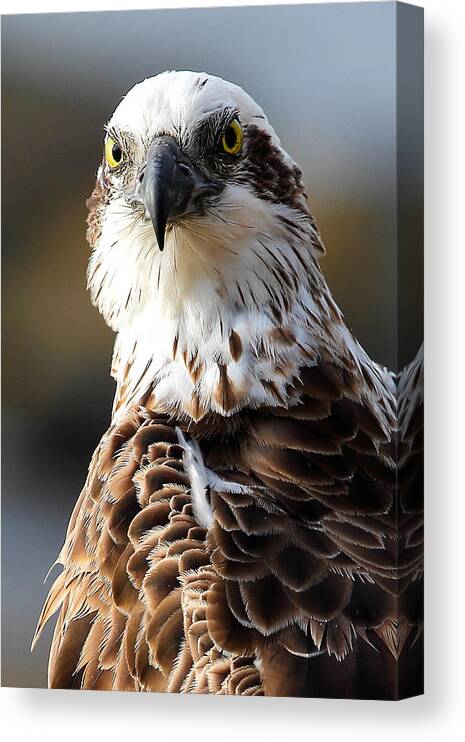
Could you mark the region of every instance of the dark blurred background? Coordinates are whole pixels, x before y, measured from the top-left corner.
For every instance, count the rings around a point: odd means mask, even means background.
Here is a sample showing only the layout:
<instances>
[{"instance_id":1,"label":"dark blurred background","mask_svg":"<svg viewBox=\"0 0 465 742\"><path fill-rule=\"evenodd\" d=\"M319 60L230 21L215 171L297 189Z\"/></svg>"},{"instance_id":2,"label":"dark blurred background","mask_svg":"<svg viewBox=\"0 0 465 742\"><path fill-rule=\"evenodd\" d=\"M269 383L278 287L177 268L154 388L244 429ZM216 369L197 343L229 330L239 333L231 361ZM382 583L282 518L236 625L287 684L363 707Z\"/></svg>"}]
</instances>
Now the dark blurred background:
<instances>
[{"instance_id":1,"label":"dark blurred background","mask_svg":"<svg viewBox=\"0 0 465 742\"><path fill-rule=\"evenodd\" d=\"M69 515L83 483L91 453L109 421L113 390L109 372L113 337L85 294L85 273L89 250L85 237L85 199L92 190L102 147L103 126L125 92L137 81L167 69L203 70L241 84L263 107L285 146L303 168L311 204L328 250L322 266L335 296L360 341L375 359L392 367L396 366L396 233L396 3L363 4L11 16L2 18L2 100L3 394L2 685L44 687L51 628L31 656L29 647L40 608L49 587L41 582L60 549ZM405 218L417 243L408 283L414 287L421 271L419 229L421 222L421 138L413 118L405 154L408 177ZM407 321L405 359L419 344L419 309L413 303Z\"/></svg>"}]
</instances>

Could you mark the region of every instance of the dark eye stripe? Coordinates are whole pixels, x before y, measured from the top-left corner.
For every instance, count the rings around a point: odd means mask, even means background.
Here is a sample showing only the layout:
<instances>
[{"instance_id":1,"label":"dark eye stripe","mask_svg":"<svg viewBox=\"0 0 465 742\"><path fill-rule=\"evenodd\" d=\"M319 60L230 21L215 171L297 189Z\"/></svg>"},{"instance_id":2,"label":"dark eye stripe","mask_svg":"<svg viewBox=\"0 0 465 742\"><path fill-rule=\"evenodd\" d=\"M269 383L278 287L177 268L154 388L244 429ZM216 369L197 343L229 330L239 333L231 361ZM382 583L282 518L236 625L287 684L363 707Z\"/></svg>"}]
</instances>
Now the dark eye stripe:
<instances>
[{"instance_id":1,"label":"dark eye stripe","mask_svg":"<svg viewBox=\"0 0 465 742\"><path fill-rule=\"evenodd\" d=\"M205 118L195 128L190 134L189 138L194 148L204 152L213 148L220 142L225 130L234 118L238 117L238 111L233 108L227 108L220 111L213 112Z\"/></svg>"}]
</instances>

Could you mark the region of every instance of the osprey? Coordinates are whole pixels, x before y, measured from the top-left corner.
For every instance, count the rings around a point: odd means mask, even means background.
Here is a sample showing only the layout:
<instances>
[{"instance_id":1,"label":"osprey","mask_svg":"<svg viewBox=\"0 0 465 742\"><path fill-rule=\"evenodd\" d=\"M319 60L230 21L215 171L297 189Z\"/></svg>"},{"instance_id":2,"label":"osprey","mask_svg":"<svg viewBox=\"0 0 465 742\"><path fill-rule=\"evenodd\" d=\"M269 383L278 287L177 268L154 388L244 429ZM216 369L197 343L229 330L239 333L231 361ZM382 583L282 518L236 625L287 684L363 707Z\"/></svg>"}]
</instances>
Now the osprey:
<instances>
[{"instance_id":1,"label":"osprey","mask_svg":"<svg viewBox=\"0 0 465 742\"><path fill-rule=\"evenodd\" d=\"M317 263L324 246L307 202L301 170L285 151L261 108L240 88L212 75L169 71L135 85L121 102L106 127L103 161L90 199L87 237L92 249L87 277L92 300L116 335L112 368L116 389L112 420L91 461L87 480L74 510L58 562L64 566L44 605L36 635L59 608L49 664L49 687L255 695L301 695L392 698L413 691L419 654L415 649L421 603L417 586L423 557L412 460L418 450L419 362L404 375L404 404L398 405L398 379L369 359L348 328ZM395 468L406 471L404 487Z\"/></svg>"}]
</instances>

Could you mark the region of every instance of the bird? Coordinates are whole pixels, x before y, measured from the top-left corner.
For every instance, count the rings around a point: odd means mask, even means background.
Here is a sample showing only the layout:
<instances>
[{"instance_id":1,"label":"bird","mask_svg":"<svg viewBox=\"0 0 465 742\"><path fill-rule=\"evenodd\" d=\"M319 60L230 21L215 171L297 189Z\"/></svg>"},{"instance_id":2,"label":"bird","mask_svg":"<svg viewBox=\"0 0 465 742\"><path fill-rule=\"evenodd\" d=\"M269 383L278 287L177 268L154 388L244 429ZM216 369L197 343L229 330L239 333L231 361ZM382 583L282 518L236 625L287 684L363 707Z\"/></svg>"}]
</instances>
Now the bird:
<instances>
[{"instance_id":1,"label":"bird","mask_svg":"<svg viewBox=\"0 0 465 742\"><path fill-rule=\"evenodd\" d=\"M301 170L284 148L261 107L241 87L204 72L168 71L146 79L129 90L106 125L102 159L88 207L88 286L92 301L116 335L111 370L116 386L111 422L94 453L57 562L62 566L41 612L34 643L51 617L58 612L49 659L48 686L58 688L263 696L300 696L393 699L421 692L422 531L421 498L421 356L397 376L372 360L356 339L326 284L319 262L325 247L310 207Z\"/></svg>"}]
</instances>

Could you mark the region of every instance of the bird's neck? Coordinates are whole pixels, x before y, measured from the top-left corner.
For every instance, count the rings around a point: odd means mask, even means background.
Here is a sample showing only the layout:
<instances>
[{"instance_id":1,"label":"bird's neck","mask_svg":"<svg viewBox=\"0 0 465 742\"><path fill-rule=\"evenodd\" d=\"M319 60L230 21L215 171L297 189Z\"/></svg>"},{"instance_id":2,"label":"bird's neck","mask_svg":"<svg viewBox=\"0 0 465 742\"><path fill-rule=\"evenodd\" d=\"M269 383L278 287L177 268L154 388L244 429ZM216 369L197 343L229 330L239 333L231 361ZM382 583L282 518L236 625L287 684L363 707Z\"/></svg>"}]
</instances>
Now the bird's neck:
<instances>
[{"instance_id":1,"label":"bird's neck","mask_svg":"<svg viewBox=\"0 0 465 742\"><path fill-rule=\"evenodd\" d=\"M295 404L294 388L301 369L325 359L355 370L363 352L350 333L320 274L315 292L304 280L295 295L290 294L287 311L276 311L271 302L261 306L240 306L218 294L214 287L204 286L201 294L173 307L163 306L156 302L147 304L143 311L118 333L113 360L113 374L117 382L114 413L135 403L143 403L152 409L198 420L212 412L228 417L245 408Z\"/></svg>"}]
</instances>

